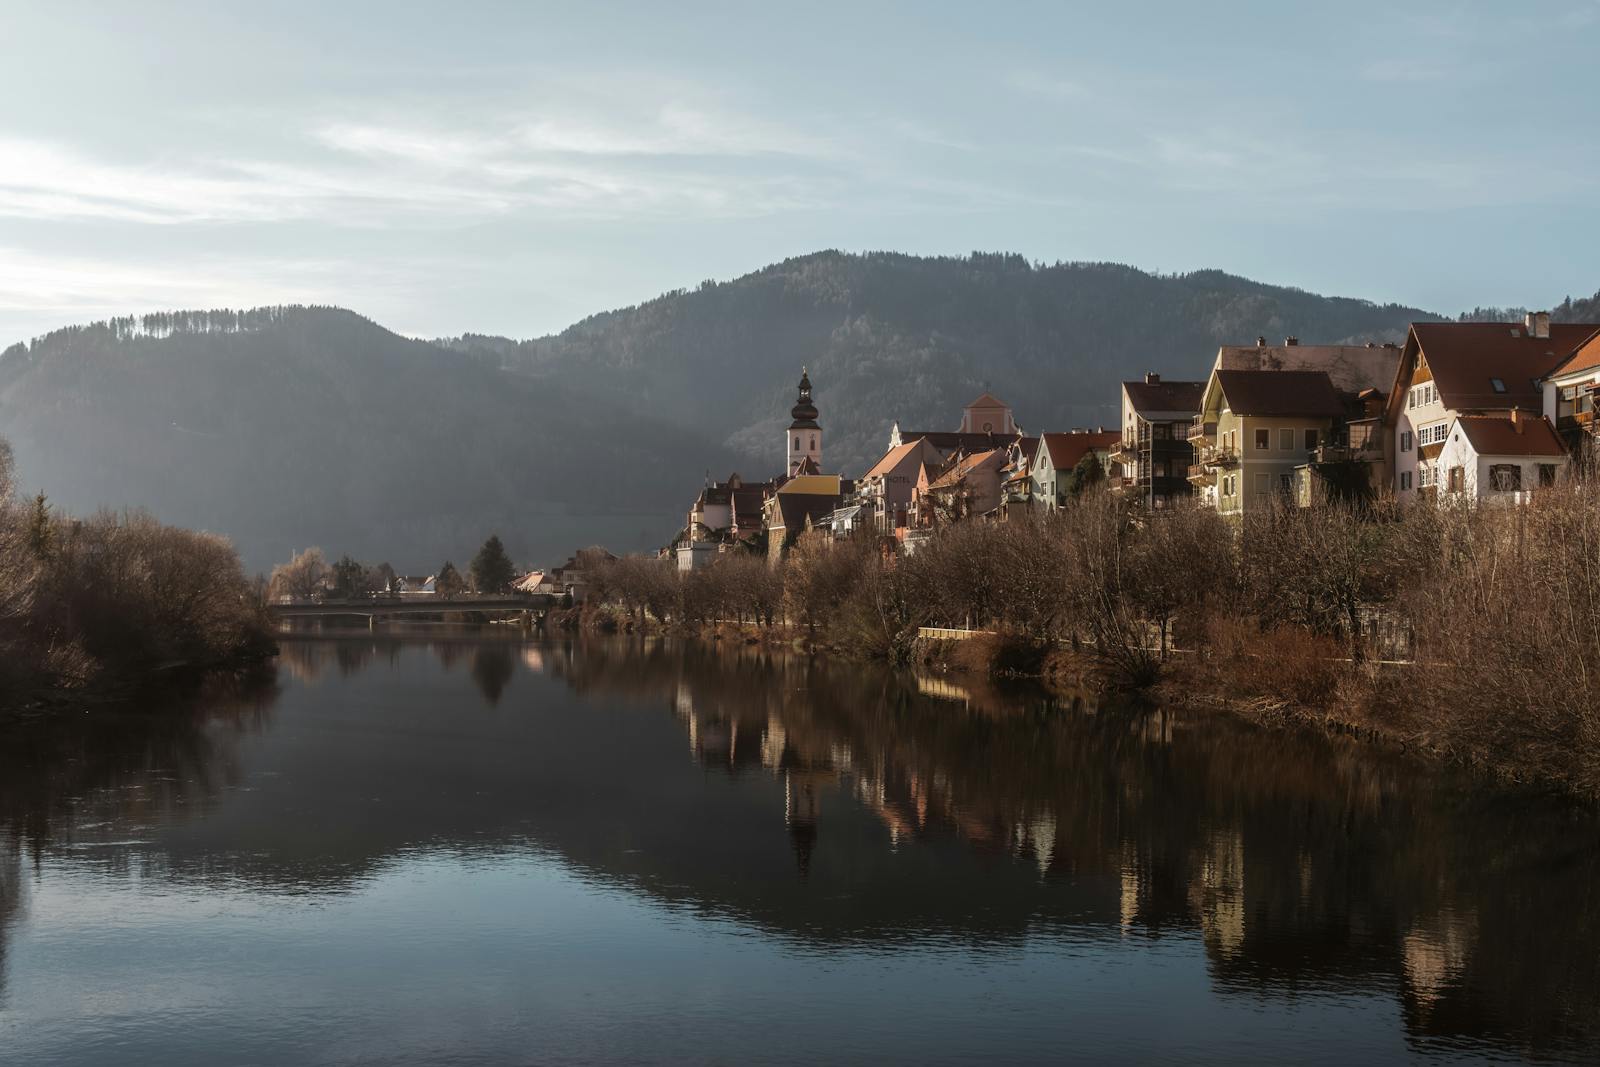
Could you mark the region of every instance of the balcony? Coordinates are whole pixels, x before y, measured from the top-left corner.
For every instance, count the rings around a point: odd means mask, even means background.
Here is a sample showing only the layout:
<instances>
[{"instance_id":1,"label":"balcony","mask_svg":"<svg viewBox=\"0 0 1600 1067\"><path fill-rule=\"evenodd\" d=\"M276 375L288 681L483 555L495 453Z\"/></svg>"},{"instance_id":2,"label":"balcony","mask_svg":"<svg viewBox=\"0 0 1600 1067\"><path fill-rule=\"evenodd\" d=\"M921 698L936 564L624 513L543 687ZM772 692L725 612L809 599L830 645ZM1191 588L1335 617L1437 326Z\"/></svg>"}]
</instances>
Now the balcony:
<instances>
[{"instance_id":1,"label":"balcony","mask_svg":"<svg viewBox=\"0 0 1600 1067\"><path fill-rule=\"evenodd\" d=\"M1201 450L1197 457L1199 465L1210 468L1230 468L1237 467L1240 461L1237 453L1230 449L1212 447Z\"/></svg>"},{"instance_id":2,"label":"balcony","mask_svg":"<svg viewBox=\"0 0 1600 1067\"><path fill-rule=\"evenodd\" d=\"M1207 446L1213 443L1216 435L1217 426L1216 422L1203 422L1201 416L1197 416L1193 421L1188 429L1187 440L1196 447Z\"/></svg>"},{"instance_id":3,"label":"balcony","mask_svg":"<svg viewBox=\"0 0 1600 1067\"><path fill-rule=\"evenodd\" d=\"M1214 485L1216 481L1216 470L1203 464L1195 464L1188 467L1188 481L1195 486L1205 486Z\"/></svg>"}]
</instances>

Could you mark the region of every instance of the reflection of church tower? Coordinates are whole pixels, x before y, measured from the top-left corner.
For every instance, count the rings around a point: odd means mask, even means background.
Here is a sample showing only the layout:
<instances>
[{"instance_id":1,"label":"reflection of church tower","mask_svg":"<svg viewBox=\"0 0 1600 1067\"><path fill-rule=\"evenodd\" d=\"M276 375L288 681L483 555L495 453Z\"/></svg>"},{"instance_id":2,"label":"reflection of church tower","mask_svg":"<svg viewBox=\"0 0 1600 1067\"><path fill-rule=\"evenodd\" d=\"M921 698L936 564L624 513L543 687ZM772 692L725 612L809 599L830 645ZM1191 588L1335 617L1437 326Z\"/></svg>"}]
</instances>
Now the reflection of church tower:
<instances>
[{"instance_id":1,"label":"reflection of church tower","mask_svg":"<svg viewBox=\"0 0 1600 1067\"><path fill-rule=\"evenodd\" d=\"M823 783L813 773L803 770L789 770L785 776L785 820L790 833L801 877L805 878L809 872L811 856L814 850L818 831L817 822L820 809L820 789Z\"/></svg>"},{"instance_id":2,"label":"reflection of church tower","mask_svg":"<svg viewBox=\"0 0 1600 1067\"><path fill-rule=\"evenodd\" d=\"M798 400L791 412L793 421L787 433L787 472L791 477L803 472L820 473L821 455L821 429L817 421L818 411L812 401L812 386L804 367L798 389Z\"/></svg>"}]
</instances>

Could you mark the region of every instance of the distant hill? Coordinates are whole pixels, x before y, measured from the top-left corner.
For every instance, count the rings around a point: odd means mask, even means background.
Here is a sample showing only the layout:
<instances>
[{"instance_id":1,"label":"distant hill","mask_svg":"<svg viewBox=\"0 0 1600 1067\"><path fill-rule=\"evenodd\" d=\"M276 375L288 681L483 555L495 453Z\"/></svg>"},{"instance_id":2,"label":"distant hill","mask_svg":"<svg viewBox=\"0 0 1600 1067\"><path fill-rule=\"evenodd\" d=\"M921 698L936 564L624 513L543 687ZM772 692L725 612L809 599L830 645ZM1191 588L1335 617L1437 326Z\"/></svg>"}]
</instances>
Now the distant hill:
<instances>
[{"instance_id":1,"label":"distant hill","mask_svg":"<svg viewBox=\"0 0 1600 1067\"><path fill-rule=\"evenodd\" d=\"M67 329L0 353L0 433L15 445L21 481L71 510L143 505L167 521L228 533L253 568L261 569L310 544L418 573L436 568L448 554L460 567L489 533L499 532L518 562L542 563L595 539L640 547L667 538L698 472L733 465L733 455L704 436L562 385L503 370L499 364L400 337L350 312L325 307L151 316Z\"/></svg>"},{"instance_id":2,"label":"distant hill","mask_svg":"<svg viewBox=\"0 0 1600 1067\"><path fill-rule=\"evenodd\" d=\"M779 464L783 428L802 364L809 367L825 432L826 467L856 473L877 457L895 418L907 429L954 429L963 405L987 388L1011 403L1030 432L1116 422L1117 382L1149 369L1173 376L1203 374L1220 344L1294 335L1307 343L1402 339L1409 321L1439 317L1414 308L1321 296L1210 271L1162 276L1115 264L1077 263L1037 266L1016 255L926 258L886 253L854 255L830 251L794 258L733 280L664 295L641 305L590 317L558 335L513 344L503 338L466 337L445 343L538 376L618 397L641 411L711 434L732 449Z\"/></svg>"},{"instance_id":3,"label":"distant hill","mask_svg":"<svg viewBox=\"0 0 1600 1067\"><path fill-rule=\"evenodd\" d=\"M1294 335L1306 343L1402 339L1408 321L1439 317L1413 308L1311 294L1210 271L1161 276L1114 264L1035 265L1013 254L944 258L821 252L584 320L556 336L522 341L473 334L431 343L402 338L346 310L295 308L165 314L65 329L0 353L0 432L16 445L22 480L72 510L145 505L165 520L232 535L252 568L264 568L310 543L409 571L432 570L448 555L460 566L488 533L499 532L518 563L552 563L574 547L598 541L626 551L659 545L671 537L706 473L765 477L781 469L783 434L801 365L810 367L826 436L825 468L858 475L880 453L894 419L907 429L954 429L962 406L986 388L1012 403L1025 429L1037 432L1116 421L1117 382L1153 369L1171 377L1204 374L1218 345ZM1557 318L1595 318L1599 297L1555 307Z\"/></svg>"}]
</instances>

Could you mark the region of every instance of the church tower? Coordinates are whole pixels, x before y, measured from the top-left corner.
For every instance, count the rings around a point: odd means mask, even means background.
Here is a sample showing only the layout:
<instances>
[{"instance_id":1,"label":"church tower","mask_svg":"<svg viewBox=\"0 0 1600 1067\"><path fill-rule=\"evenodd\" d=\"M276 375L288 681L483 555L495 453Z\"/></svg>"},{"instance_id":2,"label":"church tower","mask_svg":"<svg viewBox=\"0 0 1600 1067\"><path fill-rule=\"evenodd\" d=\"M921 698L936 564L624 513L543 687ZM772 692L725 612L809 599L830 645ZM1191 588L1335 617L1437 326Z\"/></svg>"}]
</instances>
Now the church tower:
<instances>
[{"instance_id":1,"label":"church tower","mask_svg":"<svg viewBox=\"0 0 1600 1067\"><path fill-rule=\"evenodd\" d=\"M821 429L817 421L818 411L812 401L812 385L804 367L798 389L798 400L791 412L793 421L787 433L787 474L792 477L800 473L821 473Z\"/></svg>"}]
</instances>

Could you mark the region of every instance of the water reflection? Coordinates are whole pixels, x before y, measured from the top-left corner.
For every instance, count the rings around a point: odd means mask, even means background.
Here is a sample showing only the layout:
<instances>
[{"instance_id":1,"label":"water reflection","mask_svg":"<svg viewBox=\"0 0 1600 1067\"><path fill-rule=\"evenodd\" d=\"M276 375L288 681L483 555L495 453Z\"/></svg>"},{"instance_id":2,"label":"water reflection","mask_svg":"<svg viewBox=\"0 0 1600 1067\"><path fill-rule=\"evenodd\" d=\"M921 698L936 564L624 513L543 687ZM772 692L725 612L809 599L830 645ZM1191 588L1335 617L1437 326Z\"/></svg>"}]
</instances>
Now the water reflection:
<instances>
[{"instance_id":1,"label":"water reflection","mask_svg":"<svg viewBox=\"0 0 1600 1067\"><path fill-rule=\"evenodd\" d=\"M274 693L216 698L193 714L131 716L34 732L1 758L0 814L12 851L0 854L0 997L3 993L6 931L24 916L25 862L96 840L89 862L203 884L222 878L266 893L348 891L397 858L425 850L491 854L533 842L595 879L698 914L736 918L801 947L888 951L934 938L986 951L1052 937L1107 943L1194 939L1215 990L1265 1004L1371 993L1393 998L1413 1046L1579 1054L1600 1040L1600 833L1592 816L1551 803L1474 789L1340 740L1254 732L1232 725L964 680L911 677L751 648L614 642L530 644L510 635L481 640L440 634L417 640L365 634L344 640L286 641L280 670L291 691L273 711ZM482 703L465 708L443 675L465 658Z\"/></svg>"}]
</instances>

